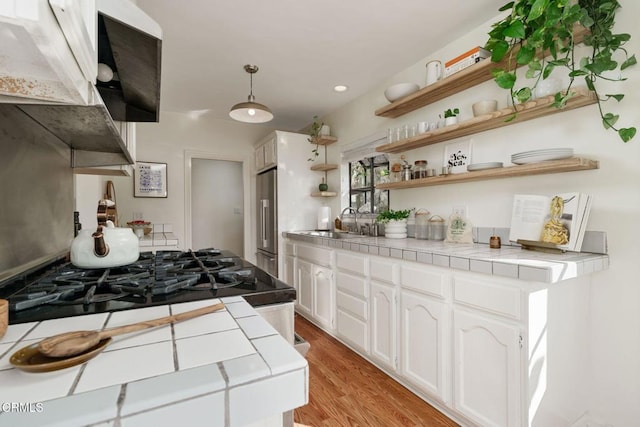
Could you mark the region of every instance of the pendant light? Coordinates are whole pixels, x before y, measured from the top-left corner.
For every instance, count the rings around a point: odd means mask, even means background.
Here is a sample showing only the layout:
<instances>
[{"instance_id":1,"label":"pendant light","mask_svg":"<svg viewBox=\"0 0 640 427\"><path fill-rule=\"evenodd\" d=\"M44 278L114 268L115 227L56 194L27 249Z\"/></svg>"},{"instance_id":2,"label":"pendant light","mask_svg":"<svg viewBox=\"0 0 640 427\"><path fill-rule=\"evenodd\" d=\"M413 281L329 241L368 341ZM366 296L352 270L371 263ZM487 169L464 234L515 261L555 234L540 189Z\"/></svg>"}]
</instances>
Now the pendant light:
<instances>
[{"instance_id":1,"label":"pendant light","mask_svg":"<svg viewBox=\"0 0 640 427\"><path fill-rule=\"evenodd\" d=\"M262 123L267 122L273 119L273 114L269 108L261 104L256 102L252 92L252 78L259 68L254 65L245 65L244 70L250 74L251 79L250 94L248 97L248 102L238 103L232 107L229 113L230 117L238 121L249 123Z\"/></svg>"}]
</instances>

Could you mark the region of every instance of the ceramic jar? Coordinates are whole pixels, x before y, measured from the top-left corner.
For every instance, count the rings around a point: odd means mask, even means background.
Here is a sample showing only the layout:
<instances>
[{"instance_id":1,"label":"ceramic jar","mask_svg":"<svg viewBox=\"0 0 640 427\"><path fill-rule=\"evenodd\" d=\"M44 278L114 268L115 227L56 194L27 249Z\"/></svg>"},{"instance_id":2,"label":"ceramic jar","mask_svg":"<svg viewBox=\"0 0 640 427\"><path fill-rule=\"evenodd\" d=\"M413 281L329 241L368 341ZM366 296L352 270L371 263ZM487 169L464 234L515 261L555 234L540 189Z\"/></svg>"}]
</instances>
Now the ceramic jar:
<instances>
[{"instance_id":1,"label":"ceramic jar","mask_svg":"<svg viewBox=\"0 0 640 427\"><path fill-rule=\"evenodd\" d=\"M428 239L431 240L441 241L445 239L446 229L445 221L441 216L435 215L429 219L428 234Z\"/></svg>"},{"instance_id":2,"label":"ceramic jar","mask_svg":"<svg viewBox=\"0 0 640 427\"><path fill-rule=\"evenodd\" d=\"M390 238L407 238L407 219L401 220L391 220L385 224L385 237Z\"/></svg>"}]
</instances>

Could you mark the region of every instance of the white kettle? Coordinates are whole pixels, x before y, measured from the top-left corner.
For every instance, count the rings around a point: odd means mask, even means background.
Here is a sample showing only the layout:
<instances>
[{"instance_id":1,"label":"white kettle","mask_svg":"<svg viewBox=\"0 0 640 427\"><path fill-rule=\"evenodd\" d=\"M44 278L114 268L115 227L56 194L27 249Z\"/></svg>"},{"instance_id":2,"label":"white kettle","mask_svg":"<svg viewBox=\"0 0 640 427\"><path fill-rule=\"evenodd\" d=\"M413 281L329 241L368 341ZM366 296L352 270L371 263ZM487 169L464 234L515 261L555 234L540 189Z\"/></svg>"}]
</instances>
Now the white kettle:
<instances>
[{"instance_id":1,"label":"white kettle","mask_svg":"<svg viewBox=\"0 0 640 427\"><path fill-rule=\"evenodd\" d=\"M139 240L130 228L115 227L112 221L108 220L105 225L99 225L96 231L86 230L82 230L73 241L71 247L71 263L77 267L82 268L106 268L122 266L135 262L139 256Z\"/></svg>"}]
</instances>

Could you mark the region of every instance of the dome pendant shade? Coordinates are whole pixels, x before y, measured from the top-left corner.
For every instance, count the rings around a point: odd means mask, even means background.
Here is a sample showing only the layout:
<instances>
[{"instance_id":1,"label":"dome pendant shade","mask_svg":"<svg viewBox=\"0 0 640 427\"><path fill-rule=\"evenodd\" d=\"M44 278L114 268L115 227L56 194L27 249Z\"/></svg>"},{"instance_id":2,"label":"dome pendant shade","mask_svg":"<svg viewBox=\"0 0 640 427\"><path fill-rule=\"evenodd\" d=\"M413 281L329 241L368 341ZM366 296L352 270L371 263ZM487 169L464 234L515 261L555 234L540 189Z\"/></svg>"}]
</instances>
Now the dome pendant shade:
<instances>
[{"instance_id":1,"label":"dome pendant shade","mask_svg":"<svg viewBox=\"0 0 640 427\"><path fill-rule=\"evenodd\" d=\"M258 67L253 65L245 65L244 68L246 72L250 74L251 78L250 94L247 102L238 103L232 107L229 113L230 117L238 121L248 123L264 123L273 119L273 114L269 108L262 104L256 102L252 92L252 75L258 71Z\"/></svg>"}]
</instances>

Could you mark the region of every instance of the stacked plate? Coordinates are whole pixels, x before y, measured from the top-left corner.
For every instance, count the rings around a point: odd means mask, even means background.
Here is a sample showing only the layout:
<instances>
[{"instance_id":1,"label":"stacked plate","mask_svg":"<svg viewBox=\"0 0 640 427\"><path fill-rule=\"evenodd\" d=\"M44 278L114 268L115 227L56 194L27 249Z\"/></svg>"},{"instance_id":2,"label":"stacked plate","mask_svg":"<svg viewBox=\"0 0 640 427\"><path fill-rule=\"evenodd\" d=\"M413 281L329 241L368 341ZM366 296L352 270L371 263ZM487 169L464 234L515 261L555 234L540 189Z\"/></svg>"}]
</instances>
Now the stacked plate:
<instances>
[{"instance_id":1,"label":"stacked plate","mask_svg":"<svg viewBox=\"0 0 640 427\"><path fill-rule=\"evenodd\" d=\"M518 165L532 163L550 160L558 160L573 157L573 148L551 148L549 149L535 150L513 154L511 157L511 162Z\"/></svg>"}]
</instances>

